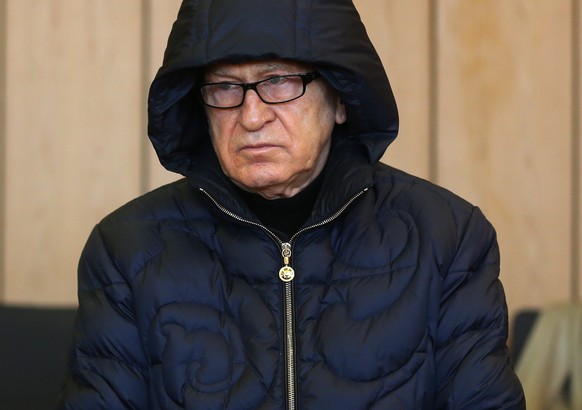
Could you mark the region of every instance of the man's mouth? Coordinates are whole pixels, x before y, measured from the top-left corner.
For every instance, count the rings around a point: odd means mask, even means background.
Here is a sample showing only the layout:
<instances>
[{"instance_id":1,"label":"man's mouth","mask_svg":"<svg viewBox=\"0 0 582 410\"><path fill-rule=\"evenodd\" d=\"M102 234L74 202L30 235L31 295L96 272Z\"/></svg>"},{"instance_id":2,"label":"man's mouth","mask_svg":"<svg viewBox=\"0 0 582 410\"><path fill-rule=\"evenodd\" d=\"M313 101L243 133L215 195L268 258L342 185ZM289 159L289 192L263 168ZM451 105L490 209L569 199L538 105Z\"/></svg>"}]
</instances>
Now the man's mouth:
<instances>
[{"instance_id":1,"label":"man's mouth","mask_svg":"<svg viewBox=\"0 0 582 410\"><path fill-rule=\"evenodd\" d=\"M267 153L268 151L279 148L281 147L275 144L265 143L260 143L258 144L254 144L246 145L241 148L241 151L245 152L251 152L255 154Z\"/></svg>"}]
</instances>

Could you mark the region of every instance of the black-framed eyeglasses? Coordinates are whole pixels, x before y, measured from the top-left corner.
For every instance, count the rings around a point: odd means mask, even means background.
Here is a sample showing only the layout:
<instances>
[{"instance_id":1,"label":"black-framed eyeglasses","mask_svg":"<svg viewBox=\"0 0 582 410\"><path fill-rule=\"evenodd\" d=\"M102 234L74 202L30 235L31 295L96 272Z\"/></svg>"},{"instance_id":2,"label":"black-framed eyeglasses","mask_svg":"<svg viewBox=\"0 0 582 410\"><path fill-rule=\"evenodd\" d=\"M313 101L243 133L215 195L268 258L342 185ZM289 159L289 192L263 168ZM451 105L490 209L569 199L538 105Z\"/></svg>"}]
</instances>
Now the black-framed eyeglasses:
<instances>
[{"instance_id":1,"label":"black-framed eyeglasses","mask_svg":"<svg viewBox=\"0 0 582 410\"><path fill-rule=\"evenodd\" d=\"M321 75L316 71L307 73L276 76L252 83L242 83L220 82L203 84L200 88L203 103L211 107L223 109L240 107L244 102L247 90L254 90L262 101L267 104L277 104L289 102L299 98L305 94L306 86Z\"/></svg>"}]
</instances>

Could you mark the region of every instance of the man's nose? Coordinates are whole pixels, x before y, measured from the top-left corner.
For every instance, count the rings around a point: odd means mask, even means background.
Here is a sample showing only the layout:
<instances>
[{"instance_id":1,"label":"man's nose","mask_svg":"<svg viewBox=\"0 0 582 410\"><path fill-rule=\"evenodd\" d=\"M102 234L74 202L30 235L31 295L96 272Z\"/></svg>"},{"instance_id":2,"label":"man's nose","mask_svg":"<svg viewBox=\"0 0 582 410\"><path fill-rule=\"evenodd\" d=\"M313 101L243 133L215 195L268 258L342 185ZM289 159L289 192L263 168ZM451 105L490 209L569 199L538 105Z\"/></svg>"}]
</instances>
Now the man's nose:
<instances>
[{"instance_id":1,"label":"man's nose","mask_svg":"<svg viewBox=\"0 0 582 410\"><path fill-rule=\"evenodd\" d=\"M252 89L246 90L244 101L240 109L240 122L242 126L249 130L258 130L266 123L271 121L275 118L275 114L270 104L263 102L256 91Z\"/></svg>"}]
</instances>

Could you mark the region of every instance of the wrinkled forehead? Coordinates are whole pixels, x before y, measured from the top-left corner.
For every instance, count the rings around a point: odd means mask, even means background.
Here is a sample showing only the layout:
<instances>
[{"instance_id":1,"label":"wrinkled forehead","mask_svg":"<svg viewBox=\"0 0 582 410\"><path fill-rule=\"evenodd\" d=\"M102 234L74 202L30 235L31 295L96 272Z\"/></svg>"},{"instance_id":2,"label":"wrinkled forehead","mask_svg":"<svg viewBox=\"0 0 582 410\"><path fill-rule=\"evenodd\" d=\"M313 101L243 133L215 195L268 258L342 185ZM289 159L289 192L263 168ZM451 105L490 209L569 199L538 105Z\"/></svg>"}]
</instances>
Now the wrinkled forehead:
<instances>
[{"instance_id":1,"label":"wrinkled forehead","mask_svg":"<svg viewBox=\"0 0 582 410\"><path fill-rule=\"evenodd\" d=\"M312 66L308 64L291 60L285 60L276 59L272 60L263 60L239 62L235 63L229 62L217 62L206 67L204 71L204 78L219 76L261 76L275 74L291 74L307 72L313 70Z\"/></svg>"}]
</instances>

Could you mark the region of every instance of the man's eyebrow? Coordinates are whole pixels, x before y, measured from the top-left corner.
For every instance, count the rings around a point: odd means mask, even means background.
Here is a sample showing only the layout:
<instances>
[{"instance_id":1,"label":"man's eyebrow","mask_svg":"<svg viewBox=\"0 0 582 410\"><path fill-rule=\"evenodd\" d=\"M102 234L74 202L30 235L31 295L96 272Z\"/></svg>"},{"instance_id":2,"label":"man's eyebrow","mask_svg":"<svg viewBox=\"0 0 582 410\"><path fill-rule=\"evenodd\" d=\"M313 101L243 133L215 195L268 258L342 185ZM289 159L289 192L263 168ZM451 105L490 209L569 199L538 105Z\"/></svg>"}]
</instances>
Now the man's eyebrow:
<instances>
[{"instance_id":1,"label":"man's eyebrow","mask_svg":"<svg viewBox=\"0 0 582 410\"><path fill-rule=\"evenodd\" d=\"M289 64L272 62L271 63L267 63L259 65L259 71L271 71L281 69L287 69L291 68Z\"/></svg>"},{"instance_id":2,"label":"man's eyebrow","mask_svg":"<svg viewBox=\"0 0 582 410\"><path fill-rule=\"evenodd\" d=\"M263 64L258 65L256 69L257 73L262 73L271 71L282 70L280 69L292 71L297 68L285 63L275 62L266 62ZM217 67L219 68L209 70L206 74L207 75L228 76L232 75L232 71L227 67Z\"/></svg>"},{"instance_id":3,"label":"man's eyebrow","mask_svg":"<svg viewBox=\"0 0 582 410\"><path fill-rule=\"evenodd\" d=\"M204 77L206 77L210 75L225 75L226 73L224 69L220 69L208 68L205 70L204 71Z\"/></svg>"}]
</instances>

